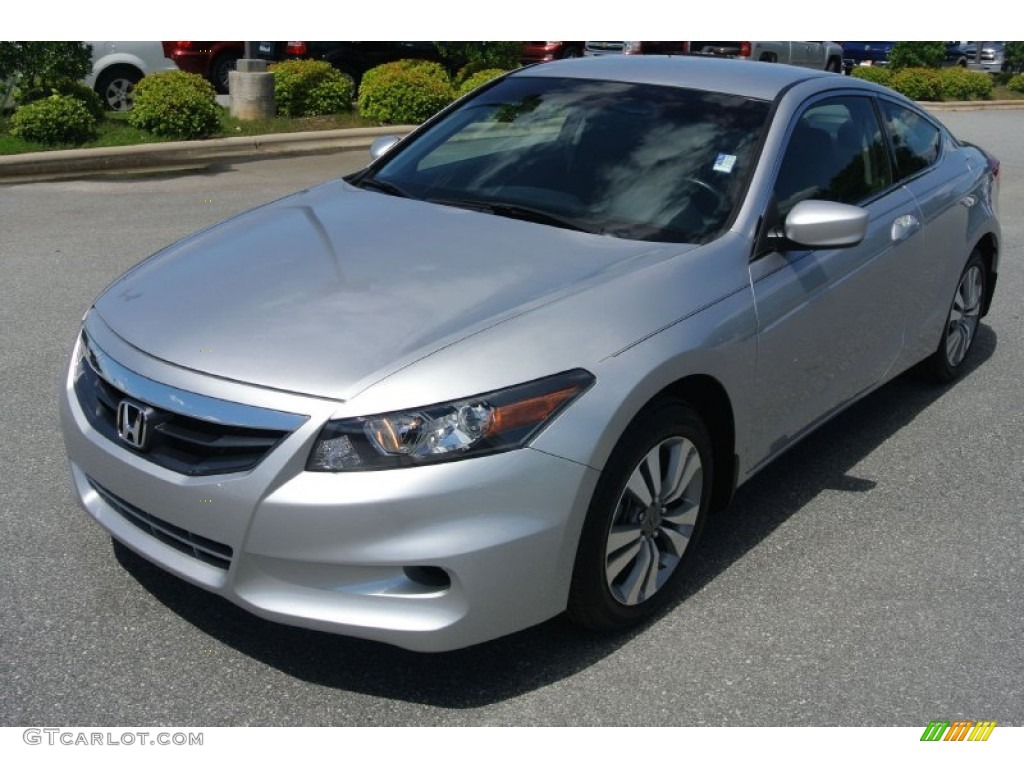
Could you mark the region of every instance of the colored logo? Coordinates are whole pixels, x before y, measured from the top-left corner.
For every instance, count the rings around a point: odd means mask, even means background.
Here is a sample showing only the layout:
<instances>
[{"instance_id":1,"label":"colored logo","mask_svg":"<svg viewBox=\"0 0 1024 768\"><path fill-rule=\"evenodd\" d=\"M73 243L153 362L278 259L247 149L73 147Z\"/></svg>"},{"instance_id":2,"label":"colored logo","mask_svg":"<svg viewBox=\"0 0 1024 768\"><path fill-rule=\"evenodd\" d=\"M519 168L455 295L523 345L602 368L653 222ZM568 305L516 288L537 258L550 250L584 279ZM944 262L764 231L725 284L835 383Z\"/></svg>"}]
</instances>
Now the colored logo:
<instances>
[{"instance_id":1,"label":"colored logo","mask_svg":"<svg viewBox=\"0 0 1024 768\"><path fill-rule=\"evenodd\" d=\"M922 741L987 741L997 724L996 721L931 721L926 728L920 739Z\"/></svg>"}]
</instances>

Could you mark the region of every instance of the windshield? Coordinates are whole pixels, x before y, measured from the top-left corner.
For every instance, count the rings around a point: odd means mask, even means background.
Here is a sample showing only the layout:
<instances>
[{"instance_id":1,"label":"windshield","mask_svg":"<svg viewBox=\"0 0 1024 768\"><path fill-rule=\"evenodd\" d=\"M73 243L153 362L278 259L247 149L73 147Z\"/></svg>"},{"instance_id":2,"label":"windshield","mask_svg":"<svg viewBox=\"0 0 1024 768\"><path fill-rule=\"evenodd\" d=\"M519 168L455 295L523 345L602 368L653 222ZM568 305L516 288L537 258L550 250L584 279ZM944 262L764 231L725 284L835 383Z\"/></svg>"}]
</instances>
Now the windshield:
<instances>
[{"instance_id":1,"label":"windshield","mask_svg":"<svg viewBox=\"0 0 1024 768\"><path fill-rule=\"evenodd\" d=\"M520 76L509 78L477 96L392 155L356 184L379 191L600 234L643 240L703 243L717 236L730 221L739 203L770 108L765 101L671 87L575 79Z\"/></svg>"}]
</instances>

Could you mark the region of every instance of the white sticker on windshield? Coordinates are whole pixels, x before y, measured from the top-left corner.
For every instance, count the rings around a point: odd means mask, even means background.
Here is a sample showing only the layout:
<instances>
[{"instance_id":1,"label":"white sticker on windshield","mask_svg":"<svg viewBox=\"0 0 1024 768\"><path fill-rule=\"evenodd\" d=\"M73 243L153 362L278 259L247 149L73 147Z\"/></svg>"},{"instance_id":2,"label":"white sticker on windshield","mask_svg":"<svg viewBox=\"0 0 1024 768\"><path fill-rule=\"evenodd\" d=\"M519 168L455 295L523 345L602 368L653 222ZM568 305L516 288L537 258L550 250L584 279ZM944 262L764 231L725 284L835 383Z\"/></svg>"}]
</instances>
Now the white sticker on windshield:
<instances>
[{"instance_id":1,"label":"white sticker on windshield","mask_svg":"<svg viewBox=\"0 0 1024 768\"><path fill-rule=\"evenodd\" d=\"M725 173L731 173L737 158L735 155L720 153L717 157L713 167L714 171Z\"/></svg>"}]
</instances>

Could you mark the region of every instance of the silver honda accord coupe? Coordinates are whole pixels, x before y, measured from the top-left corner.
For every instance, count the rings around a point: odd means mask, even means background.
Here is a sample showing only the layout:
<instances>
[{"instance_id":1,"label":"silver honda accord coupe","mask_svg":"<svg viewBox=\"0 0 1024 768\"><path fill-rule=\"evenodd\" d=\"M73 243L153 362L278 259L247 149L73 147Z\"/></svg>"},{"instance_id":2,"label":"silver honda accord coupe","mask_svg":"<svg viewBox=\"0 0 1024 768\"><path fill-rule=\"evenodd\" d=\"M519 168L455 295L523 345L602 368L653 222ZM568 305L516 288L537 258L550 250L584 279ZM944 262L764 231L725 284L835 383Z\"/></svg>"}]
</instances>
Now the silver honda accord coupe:
<instances>
[{"instance_id":1,"label":"silver honda accord coupe","mask_svg":"<svg viewBox=\"0 0 1024 768\"><path fill-rule=\"evenodd\" d=\"M168 571L268 619L428 651L453 649L508 634L562 613L595 630L630 626L671 604L707 516L727 505L735 488L826 420L912 365L943 382L960 374L993 294L999 266L998 161L893 91L839 75L758 63L681 57L612 57L560 62L514 71L455 104L401 141L380 141L364 170L249 211L164 249L112 283L86 313L61 394L62 421L74 488L84 509L117 540Z\"/></svg>"}]
</instances>

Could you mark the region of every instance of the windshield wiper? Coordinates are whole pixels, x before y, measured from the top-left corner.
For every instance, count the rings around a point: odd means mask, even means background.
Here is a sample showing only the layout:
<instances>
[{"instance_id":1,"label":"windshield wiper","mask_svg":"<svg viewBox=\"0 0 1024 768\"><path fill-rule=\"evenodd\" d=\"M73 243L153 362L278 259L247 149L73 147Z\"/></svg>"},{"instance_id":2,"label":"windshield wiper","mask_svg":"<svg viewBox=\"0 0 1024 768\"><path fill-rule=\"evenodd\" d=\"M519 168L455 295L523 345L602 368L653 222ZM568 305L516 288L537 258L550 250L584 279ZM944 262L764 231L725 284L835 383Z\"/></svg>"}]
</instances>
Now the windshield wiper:
<instances>
[{"instance_id":1,"label":"windshield wiper","mask_svg":"<svg viewBox=\"0 0 1024 768\"><path fill-rule=\"evenodd\" d=\"M365 177L357 182L356 186L361 188L370 189L394 196L406 198L411 196L395 184L372 177Z\"/></svg>"},{"instance_id":2,"label":"windshield wiper","mask_svg":"<svg viewBox=\"0 0 1024 768\"><path fill-rule=\"evenodd\" d=\"M582 226L574 220L531 207L513 203L484 201L469 199L427 198L428 202L457 207L515 219L554 226L566 229L594 234L595 230Z\"/></svg>"}]
</instances>

